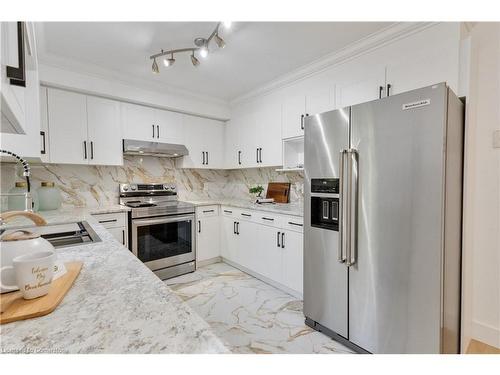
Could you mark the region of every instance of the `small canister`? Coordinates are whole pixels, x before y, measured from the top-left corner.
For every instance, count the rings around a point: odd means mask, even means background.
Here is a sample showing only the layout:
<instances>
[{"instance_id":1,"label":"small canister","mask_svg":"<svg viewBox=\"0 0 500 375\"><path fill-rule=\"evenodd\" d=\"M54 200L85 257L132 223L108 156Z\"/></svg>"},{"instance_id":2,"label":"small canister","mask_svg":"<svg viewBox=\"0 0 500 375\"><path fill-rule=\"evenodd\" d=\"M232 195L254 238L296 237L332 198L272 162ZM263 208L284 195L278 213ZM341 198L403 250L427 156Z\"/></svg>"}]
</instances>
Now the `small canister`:
<instances>
[{"instance_id":1,"label":"small canister","mask_svg":"<svg viewBox=\"0 0 500 375\"><path fill-rule=\"evenodd\" d=\"M40 186L37 191L39 204L39 211L54 210L59 209L61 206L62 200L61 196L60 191L53 182L42 181Z\"/></svg>"},{"instance_id":2,"label":"small canister","mask_svg":"<svg viewBox=\"0 0 500 375\"><path fill-rule=\"evenodd\" d=\"M26 203L26 199L24 195L27 191L27 182L23 181L18 181L13 188L9 190L9 194L17 194L15 195L9 195L7 202L8 206L8 210L13 211L22 211L26 209L25 205ZM36 192L32 191L31 193L33 205L32 210L37 211L38 209L38 201Z\"/></svg>"}]
</instances>

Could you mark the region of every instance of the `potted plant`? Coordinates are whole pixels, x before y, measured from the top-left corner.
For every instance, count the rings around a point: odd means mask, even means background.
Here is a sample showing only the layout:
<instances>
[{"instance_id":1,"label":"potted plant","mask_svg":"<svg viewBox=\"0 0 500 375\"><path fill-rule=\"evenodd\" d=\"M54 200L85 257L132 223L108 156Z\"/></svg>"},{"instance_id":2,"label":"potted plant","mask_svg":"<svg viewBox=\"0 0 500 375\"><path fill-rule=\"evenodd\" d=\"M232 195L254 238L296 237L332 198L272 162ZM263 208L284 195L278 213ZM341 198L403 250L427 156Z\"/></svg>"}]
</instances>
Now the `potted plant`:
<instances>
[{"instance_id":1,"label":"potted plant","mask_svg":"<svg viewBox=\"0 0 500 375\"><path fill-rule=\"evenodd\" d=\"M261 195L264 190L263 186L259 185L252 187L249 190L249 191L251 194L255 194L256 198L261 198Z\"/></svg>"}]
</instances>

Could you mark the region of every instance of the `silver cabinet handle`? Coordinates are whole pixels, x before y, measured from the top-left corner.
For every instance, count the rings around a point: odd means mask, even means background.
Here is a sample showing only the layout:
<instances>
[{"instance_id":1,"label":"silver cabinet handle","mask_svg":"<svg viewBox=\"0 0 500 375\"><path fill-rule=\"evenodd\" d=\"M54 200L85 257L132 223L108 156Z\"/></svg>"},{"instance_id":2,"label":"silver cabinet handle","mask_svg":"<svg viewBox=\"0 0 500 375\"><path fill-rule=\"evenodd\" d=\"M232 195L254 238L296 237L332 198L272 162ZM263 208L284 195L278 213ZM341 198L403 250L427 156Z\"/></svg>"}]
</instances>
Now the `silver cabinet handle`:
<instances>
[{"instance_id":1,"label":"silver cabinet handle","mask_svg":"<svg viewBox=\"0 0 500 375\"><path fill-rule=\"evenodd\" d=\"M338 229L339 227L338 257L338 261L343 264L346 260L344 249L344 236L345 238L344 227L345 223L344 216L344 166L346 150L341 150L339 156L339 216L338 220L339 224Z\"/></svg>"},{"instance_id":2,"label":"silver cabinet handle","mask_svg":"<svg viewBox=\"0 0 500 375\"><path fill-rule=\"evenodd\" d=\"M348 239L349 246L348 247L347 266L351 266L357 263L357 229L358 189L358 153L356 149L351 149L347 152L349 156L348 161L348 203L349 201Z\"/></svg>"}]
</instances>

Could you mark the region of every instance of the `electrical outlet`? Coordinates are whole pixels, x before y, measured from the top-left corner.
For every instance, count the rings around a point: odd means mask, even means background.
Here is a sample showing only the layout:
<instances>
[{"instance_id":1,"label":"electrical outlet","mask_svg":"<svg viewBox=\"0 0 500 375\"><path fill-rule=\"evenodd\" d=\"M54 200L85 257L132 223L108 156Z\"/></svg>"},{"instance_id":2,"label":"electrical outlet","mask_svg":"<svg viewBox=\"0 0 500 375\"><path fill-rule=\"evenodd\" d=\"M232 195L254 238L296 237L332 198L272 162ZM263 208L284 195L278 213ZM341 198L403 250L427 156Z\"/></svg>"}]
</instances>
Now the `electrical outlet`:
<instances>
[{"instance_id":1,"label":"electrical outlet","mask_svg":"<svg viewBox=\"0 0 500 375\"><path fill-rule=\"evenodd\" d=\"M493 132L493 148L500 148L500 130L497 130Z\"/></svg>"}]
</instances>

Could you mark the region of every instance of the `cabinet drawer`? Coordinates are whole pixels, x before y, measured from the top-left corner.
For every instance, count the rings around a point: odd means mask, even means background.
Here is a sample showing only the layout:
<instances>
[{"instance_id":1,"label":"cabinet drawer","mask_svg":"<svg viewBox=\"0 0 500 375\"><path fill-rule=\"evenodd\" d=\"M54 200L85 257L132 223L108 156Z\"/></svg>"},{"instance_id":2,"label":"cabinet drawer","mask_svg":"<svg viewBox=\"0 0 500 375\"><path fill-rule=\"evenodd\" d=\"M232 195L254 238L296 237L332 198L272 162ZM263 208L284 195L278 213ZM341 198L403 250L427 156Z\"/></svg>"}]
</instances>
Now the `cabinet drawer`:
<instances>
[{"instance_id":1,"label":"cabinet drawer","mask_svg":"<svg viewBox=\"0 0 500 375\"><path fill-rule=\"evenodd\" d=\"M297 232L303 233L303 219L302 217L292 216L282 217L283 221L283 228L289 230Z\"/></svg>"},{"instance_id":2,"label":"cabinet drawer","mask_svg":"<svg viewBox=\"0 0 500 375\"><path fill-rule=\"evenodd\" d=\"M271 226L278 228L280 228L283 226L284 218L278 215L272 214L271 214L267 212L257 211L259 212L254 212L254 221L260 224Z\"/></svg>"},{"instance_id":3,"label":"cabinet drawer","mask_svg":"<svg viewBox=\"0 0 500 375\"><path fill-rule=\"evenodd\" d=\"M223 206L221 208L221 212L222 216L224 216L234 218L238 215L239 215L239 210L234 208L235 207Z\"/></svg>"},{"instance_id":4,"label":"cabinet drawer","mask_svg":"<svg viewBox=\"0 0 500 375\"><path fill-rule=\"evenodd\" d=\"M218 216L219 214L219 206L217 205L211 205L209 206L205 206L197 207L196 210L197 217L201 218L204 217Z\"/></svg>"},{"instance_id":5,"label":"cabinet drawer","mask_svg":"<svg viewBox=\"0 0 500 375\"><path fill-rule=\"evenodd\" d=\"M108 214L97 214L93 215L100 224L107 228L126 227L126 214L124 213L112 213Z\"/></svg>"}]
</instances>

